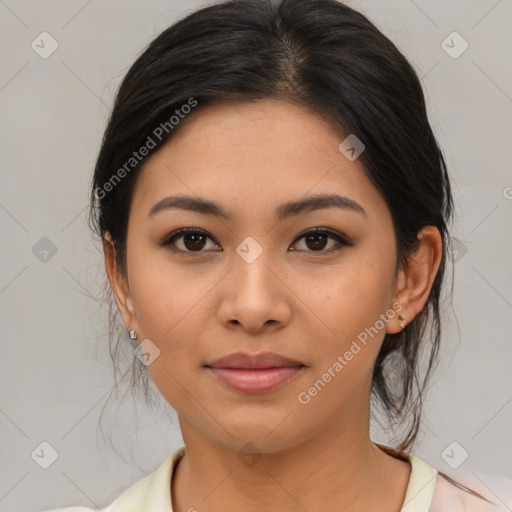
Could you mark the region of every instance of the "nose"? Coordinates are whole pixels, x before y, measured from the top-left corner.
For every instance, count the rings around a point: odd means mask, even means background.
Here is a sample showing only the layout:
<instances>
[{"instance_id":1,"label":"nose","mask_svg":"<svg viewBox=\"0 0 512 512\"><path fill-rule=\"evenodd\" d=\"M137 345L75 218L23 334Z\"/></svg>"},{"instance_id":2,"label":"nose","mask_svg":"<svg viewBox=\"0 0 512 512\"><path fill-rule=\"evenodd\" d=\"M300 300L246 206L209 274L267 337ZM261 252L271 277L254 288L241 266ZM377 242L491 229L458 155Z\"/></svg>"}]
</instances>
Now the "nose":
<instances>
[{"instance_id":1,"label":"nose","mask_svg":"<svg viewBox=\"0 0 512 512\"><path fill-rule=\"evenodd\" d=\"M251 333L257 333L261 331L268 333L281 328L289 322L291 315L291 291L287 284L285 272L265 254L271 251L264 251L258 258L250 263L235 254L231 271L223 281L222 290L223 297L218 312L218 319L225 327L243 329Z\"/></svg>"}]
</instances>

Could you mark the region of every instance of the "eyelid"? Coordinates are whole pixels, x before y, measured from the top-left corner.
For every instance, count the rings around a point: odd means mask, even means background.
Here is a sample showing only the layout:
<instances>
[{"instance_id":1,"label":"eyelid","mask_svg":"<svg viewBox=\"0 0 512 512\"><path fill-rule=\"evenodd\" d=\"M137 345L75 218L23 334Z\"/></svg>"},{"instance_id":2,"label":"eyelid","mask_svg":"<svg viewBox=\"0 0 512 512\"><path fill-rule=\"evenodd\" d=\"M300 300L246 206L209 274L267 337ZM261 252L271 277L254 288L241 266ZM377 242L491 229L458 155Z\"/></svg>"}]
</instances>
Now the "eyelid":
<instances>
[{"instance_id":1,"label":"eyelid","mask_svg":"<svg viewBox=\"0 0 512 512\"><path fill-rule=\"evenodd\" d=\"M317 234L315 233L323 234L327 234L333 238L348 244L352 245L348 237L341 233L337 231L330 228L318 226L319 227L308 228L302 231L298 234L294 240L294 242L306 235Z\"/></svg>"},{"instance_id":2,"label":"eyelid","mask_svg":"<svg viewBox=\"0 0 512 512\"><path fill-rule=\"evenodd\" d=\"M178 239L182 236L189 234L197 234L202 235L210 239L219 245L215 238L206 231L200 228L186 227L188 228L181 228L173 232L167 236L160 242L157 244L164 247L171 245L174 241ZM186 253L191 254L204 252L206 251L184 251L176 250L176 252Z\"/></svg>"},{"instance_id":3,"label":"eyelid","mask_svg":"<svg viewBox=\"0 0 512 512\"><path fill-rule=\"evenodd\" d=\"M319 226L320 227L308 228L299 233L294 240L292 246L306 236L310 235L321 234L326 235L330 238L336 241L337 245L331 249L316 251L300 251L313 256L317 255L320 256L325 255L325 256L342 251L344 249L354 245L347 236L333 229Z\"/></svg>"}]
</instances>

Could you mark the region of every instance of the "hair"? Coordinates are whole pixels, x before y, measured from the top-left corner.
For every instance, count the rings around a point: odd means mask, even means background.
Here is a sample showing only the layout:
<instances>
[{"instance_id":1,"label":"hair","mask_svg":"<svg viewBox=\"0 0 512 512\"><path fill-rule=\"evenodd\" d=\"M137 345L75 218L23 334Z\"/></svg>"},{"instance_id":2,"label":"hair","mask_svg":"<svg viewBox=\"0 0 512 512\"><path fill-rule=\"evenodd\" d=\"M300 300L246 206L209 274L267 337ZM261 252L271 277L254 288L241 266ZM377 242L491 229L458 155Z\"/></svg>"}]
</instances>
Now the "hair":
<instances>
[{"instance_id":1,"label":"hair","mask_svg":"<svg viewBox=\"0 0 512 512\"><path fill-rule=\"evenodd\" d=\"M384 413L391 426L407 426L396 448L400 451L411 449L418 435L424 394L438 358L441 334L441 297L447 263L452 251L448 228L452 216L453 202L446 164L429 122L421 84L412 66L392 42L364 15L336 0L229 0L204 7L184 17L162 32L147 46L128 71L120 84L95 166L90 196L89 225L102 241L108 233L115 250L116 263L122 274L126 276L126 238L131 199L146 159L134 158L134 152L146 145L153 155L187 120L209 104L234 101L247 102L263 99L284 101L308 110L325 119L340 136L340 142L351 133L363 142L365 149L358 157L368 177L384 198L390 210L396 239L397 269L404 266L418 245L417 233L426 225L436 226L442 238L443 250L440 265L424 308L398 333L385 335L373 372L371 399ZM128 343L125 327L116 323L117 310L110 286L105 282L109 308L109 340L115 375L120 346ZM146 400L150 399L147 368L134 357L131 371L131 389L143 389Z\"/></svg>"}]
</instances>

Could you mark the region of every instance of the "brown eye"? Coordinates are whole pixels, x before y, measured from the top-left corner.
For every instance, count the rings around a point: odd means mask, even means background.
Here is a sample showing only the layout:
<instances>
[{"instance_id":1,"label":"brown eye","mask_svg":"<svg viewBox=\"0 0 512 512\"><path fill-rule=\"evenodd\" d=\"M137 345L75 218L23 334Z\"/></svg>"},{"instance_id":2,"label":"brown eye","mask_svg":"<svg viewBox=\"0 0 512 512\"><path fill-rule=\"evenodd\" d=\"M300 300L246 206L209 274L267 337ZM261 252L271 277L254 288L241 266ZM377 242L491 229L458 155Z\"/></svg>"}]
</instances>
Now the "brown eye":
<instances>
[{"instance_id":1,"label":"brown eye","mask_svg":"<svg viewBox=\"0 0 512 512\"><path fill-rule=\"evenodd\" d=\"M174 233L158 245L170 248L179 252L206 252L202 250L207 246L207 239L214 240L203 231L195 229L183 229Z\"/></svg>"},{"instance_id":2,"label":"brown eye","mask_svg":"<svg viewBox=\"0 0 512 512\"><path fill-rule=\"evenodd\" d=\"M305 240L307 247L315 251L324 249L329 239L328 235L322 234L316 234L312 235L305 236Z\"/></svg>"},{"instance_id":3,"label":"brown eye","mask_svg":"<svg viewBox=\"0 0 512 512\"><path fill-rule=\"evenodd\" d=\"M187 234L183 236L183 243L186 248L191 251L200 250L205 247L206 237L202 234Z\"/></svg>"},{"instance_id":4,"label":"brown eye","mask_svg":"<svg viewBox=\"0 0 512 512\"><path fill-rule=\"evenodd\" d=\"M161 246L166 247L176 252L185 254L206 252L210 250L218 250L218 245L213 238L208 235L205 231L197 229L184 228L173 233L168 237L158 244ZM316 228L304 232L295 239L294 246L304 238L305 249L300 248L299 250L304 252L319 253L333 253L353 244L337 232L323 228ZM208 240L213 241L213 246L208 247ZM329 248L329 240L334 241ZM292 249L293 252L298 249Z\"/></svg>"},{"instance_id":5,"label":"brown eye","mask_svg":"<svg viewBox=\"0 0 512 512\"><path fill-rule=\"evenodd\" d=\"M304 252L312 252L329 253L338 251L344 248L344 247L354 245L351 243L338 233L324 228L316 228L303 233L295 240L300 240L304 239L305 245L307 248ZM329 239L333 240L334 244L326 250L324 250L328 244Z\"/></svg>"}]
</instances>

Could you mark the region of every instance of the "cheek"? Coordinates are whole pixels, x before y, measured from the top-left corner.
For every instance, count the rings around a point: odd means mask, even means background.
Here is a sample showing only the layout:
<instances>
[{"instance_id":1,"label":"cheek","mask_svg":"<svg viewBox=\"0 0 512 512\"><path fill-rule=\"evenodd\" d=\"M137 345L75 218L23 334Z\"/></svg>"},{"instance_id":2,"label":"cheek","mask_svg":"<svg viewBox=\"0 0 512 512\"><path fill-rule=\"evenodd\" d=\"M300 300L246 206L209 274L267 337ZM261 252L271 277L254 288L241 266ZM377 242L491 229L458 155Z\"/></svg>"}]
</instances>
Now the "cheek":
<instances>
[{"instance_id":1,"label":"cheek","mask_svg":"<svg viewBox=\"0 0 512 512\"><path fill-rule=\"evenodd\" d=\"M149 339L159 349L159 355L147 368L153 382L168 402L179 411L186 407L190 397L186 390L191 390L190 376L196 371L202 356L200 340L204 338L201 334L205 327L204 319L205 295L211 286L199 277L187 276L186 272L176 272L176 267L155 258L150 262L146 261L140 265L134 256L131 284L135 312L141 335L138 340Z\"/></svg>"},{"instance_id":2,"label":"cheek","mask_svg":"<svg viewBox=\"0 0 512 512\"><path fill-rule=\"evenodd\" d=\"M393 311L387 311L392 293L393 263L391 258L376 258L370 253L360 253L346 259L344 264L330 270L330 275L325 275L311 286L308 302L321 322L311 316L319 326L315 335L311 335L311 346L315 353L314 381L320 379L320 384L328 382L327 386L331 391L323 394L323 400L337 400L344 396L351 396L365 382L371 377L374 363L385 335L386 319L392 318Z\"/></svg>"},{"instance_id":3,"label":"cheek","mask_svg":"<svg viewBox=\"0 0 512 512\"><path fill-rule=\"evenodd\" d=\"M163 251L149 250L145 251L135 248L131 254L130 283L137 322L141 335L139 339L150 339L158 348L161 354L148 368L152 378L157 386L168 400L175 400L180 391L180 386L200 365L204 356L204 348L205 330L208 330L214 313L208 300L209 294L226 271L216 271L212 268L202 274L198 270L199 266L189 265L179 265Z\"/></svg>"},{"instance_id":4,"label":"cheek","mask_svg":"<svg viewBox=\"0 0 512 512\"><path fill-rule=\"evenodd\" d=\"M182 323L187 323L190 316L194 315L196 306L200 304L202 298L211 286L212 277L204 278L198 275L192 265L180 265L173 261L165 249L149 247L142 243L131 248L129 267L130 284L135 312L139 328L144 336L162 344L166 344L168 340Z\"/></svg>"},{"instance_id":5,"label":"cheek","mask_svg":"<svg viewBox=\"0 0 512 512\"><path fill-rule=\"evenodd\" d=\"M303 298L311 313L312 320L318 322L326 336L333 336L344 339L358 331L374 324L381 313L385 312L392 294L392 265L383 260L377 261L360 253L344 260L343 264L334 266L321 274L310 275L307 279L298 275L295 278L297 295Z\"/></svg>"}]
</instances>

